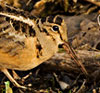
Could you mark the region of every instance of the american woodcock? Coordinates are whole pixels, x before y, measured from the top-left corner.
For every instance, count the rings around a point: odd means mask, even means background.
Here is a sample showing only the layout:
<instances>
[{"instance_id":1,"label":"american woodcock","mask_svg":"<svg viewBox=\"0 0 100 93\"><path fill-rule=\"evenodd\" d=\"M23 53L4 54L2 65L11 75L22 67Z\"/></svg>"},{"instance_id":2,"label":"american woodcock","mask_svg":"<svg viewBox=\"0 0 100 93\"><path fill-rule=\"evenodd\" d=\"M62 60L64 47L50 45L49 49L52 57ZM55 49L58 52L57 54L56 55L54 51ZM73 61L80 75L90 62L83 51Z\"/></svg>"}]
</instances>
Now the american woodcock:
<instances>
[{"instance_id":1,"label":"american woodcock","mask_svg":"<svg viewBox=\"0 0 100 93\"><path fill-rule=\"evenodd\" d=\"M26 88L25 87L18 84L13 78L8 71L8 69L24 71L34 68L50 58L51 57L58 51L58 47L61 45L62 45L68 40L67 37L67 29L63 19L59 16L54 16L56 17L50 16L49 16L45 18L38 18L32 17L29 15L24 15L26 14L22 11L16 11L16 9L7 7L5 8L1 6L0 7L0 69L10 80L12 82L16 85L15 86L22 88Z\"/></svg>"}]
</instances>

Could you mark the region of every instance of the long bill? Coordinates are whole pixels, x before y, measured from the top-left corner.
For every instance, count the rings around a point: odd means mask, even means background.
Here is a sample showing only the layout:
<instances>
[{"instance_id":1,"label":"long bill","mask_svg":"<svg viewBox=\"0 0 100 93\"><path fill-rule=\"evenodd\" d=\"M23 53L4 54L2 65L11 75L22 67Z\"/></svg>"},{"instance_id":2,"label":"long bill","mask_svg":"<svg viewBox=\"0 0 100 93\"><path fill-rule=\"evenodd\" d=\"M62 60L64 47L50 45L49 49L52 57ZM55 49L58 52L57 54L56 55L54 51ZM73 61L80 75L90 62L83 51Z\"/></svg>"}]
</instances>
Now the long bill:
<instances>
[{"instance_id":1,"label":"long bill","mask_svg":"<svg viewBox=\"0 0 100 93\"><path fill-rule=\"evenodd\" d=\"M67 43L69 42L65 42L63 45L63 47L66 51L71 57L81 70L87 78L88 74L88 73L85 68L81 61L79 60L75 52L72 47Z\"/></svg>"}]
</instances>

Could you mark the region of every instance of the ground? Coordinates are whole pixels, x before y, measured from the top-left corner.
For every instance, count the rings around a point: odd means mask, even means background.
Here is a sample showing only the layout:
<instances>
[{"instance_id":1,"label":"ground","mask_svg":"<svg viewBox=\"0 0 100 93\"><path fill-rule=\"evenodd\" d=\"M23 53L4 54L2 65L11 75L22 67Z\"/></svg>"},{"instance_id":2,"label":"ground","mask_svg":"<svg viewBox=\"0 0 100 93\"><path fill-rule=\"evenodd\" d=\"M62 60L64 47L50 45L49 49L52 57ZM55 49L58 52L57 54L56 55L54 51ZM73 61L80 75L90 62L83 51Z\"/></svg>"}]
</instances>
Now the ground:
<instances>
[{"instance_id":1,"label":"ground","mask_svg":"<svg viewBox=\"0 0 100 93\"><path fill-rule=\"evenodd\" d=\"M76 14L70 13L72 14L60 13L60 14L64 19L68 29L68 37L70 45L73 47L77 54L79 59L83 64L87 71L89 75L87 76L85 76L80 67L77 66L77 65L63 49L59 50L59 52L55 54L52 58L35 68L31 70L27 71L16 71L18 74L22 79L17 81L21 84L29 87L31 88L27 90L21 89L14 87L12 83L9 84L11 84L10 86L14 92L15 93L96 93L95 90L98 93L100 92L100 87L99 89L100 83L100 75L99 77L100 71L100 35L100 28L97 19L98 15L97 11L96 11L89 14L77 13ZM0 89L1 93L4 89L5 91L5 86L4 82L7 81L9 81L5 75L1 72L0 73ZM23 77L25 78L26 74L30 76L24 80L23 81ZM44 16L48 14L46 14L41 15ZM34 11L30 12L33 14ZM25 9L28 11L30 10ZM31 73L30 75L28 74Z\"/></svg>"}]
</instances>

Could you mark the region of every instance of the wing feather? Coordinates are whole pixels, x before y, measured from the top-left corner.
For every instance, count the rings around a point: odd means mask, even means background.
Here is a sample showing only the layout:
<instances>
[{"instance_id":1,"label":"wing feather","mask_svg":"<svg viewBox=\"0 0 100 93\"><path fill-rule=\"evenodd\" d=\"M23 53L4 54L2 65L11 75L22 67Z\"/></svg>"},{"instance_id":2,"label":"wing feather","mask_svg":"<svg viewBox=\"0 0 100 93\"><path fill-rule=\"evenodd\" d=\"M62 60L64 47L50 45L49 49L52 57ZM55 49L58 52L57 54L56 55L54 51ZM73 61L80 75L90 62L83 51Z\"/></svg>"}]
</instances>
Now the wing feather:
<instances>
[{"instance_id":1,"label":"wing feather","mask_svg":"<svg viewBox=\"0 0 100 93\"><path fill-rule=\"evenodd\" d=\"M12 55L18 54L18 50L23 49L25 46L25 42L26 38L31 37L33 37L34 39L35 34L35 30L33 28L35 25L34 21L35 23L35 21L30 19L30 18L25 17L25 14L24 16L20 14L24 14L20 11L20 13L18 13L18 11L12 9L10 9L14 11L14 13L10 12L12 13L7 12L7 9L2 10L4 9L0 10L0 48L3 52L8 53Z\"/></svg>"}]
</instances>

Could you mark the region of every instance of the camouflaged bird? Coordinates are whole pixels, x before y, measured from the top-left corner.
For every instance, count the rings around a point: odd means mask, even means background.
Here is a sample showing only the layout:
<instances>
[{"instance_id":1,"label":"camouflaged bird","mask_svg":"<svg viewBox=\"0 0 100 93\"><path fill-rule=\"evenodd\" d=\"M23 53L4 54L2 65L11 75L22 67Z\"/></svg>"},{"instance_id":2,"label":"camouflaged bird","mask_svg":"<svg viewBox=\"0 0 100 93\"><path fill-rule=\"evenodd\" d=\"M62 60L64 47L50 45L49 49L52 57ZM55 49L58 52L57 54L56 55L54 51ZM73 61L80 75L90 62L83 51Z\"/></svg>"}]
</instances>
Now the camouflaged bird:
<instances>
[{"instance_id":1,"label":"camouflaged bird","mask_svg":"<svg viewBox=\"0 0 100 93\"><path fill-rule=\"evenodd\" d=\"M0 69L9 79L15 86L22 88L27 88L24 86L22 86L18 84L10 74L8 71L8 69L24 71L34 68L50 58L57 52L59 47L65 43L68 39L67 38L67 29L63 19L58 15L54 17L52 16L50 16L42 18L38 18L31 16L25 12L20 10L15 9L14 7L10 7L6 5L6 7L0 5ZM85 71L84 68L83 71ZM66 43L65 45L67 46Z\"/></svg>"},{"instance_id":2,"label":"camouflaged bird","mask_svg":"<svg viewBox=\"0 0 100 93\"><path fill-rule=\"evenodd\" d=\"M63 44L65 40L66 42L67 40L67 29L63 19L59 16L54 16L56 17L50 16L49 16L45 18L38 18L26 16L24 12L20 11L18 12L16 11L12 8L6 7L6 9L2 8L2 6L0 6L0 68L3 73L18 87L20 87L24 88L24 86L20 86L13 78L9 73L7 69L10 69L24 71L34 68L42 63L47 60L55 54L58 50L59 45Z\"/></svg>"}]
</instances>

